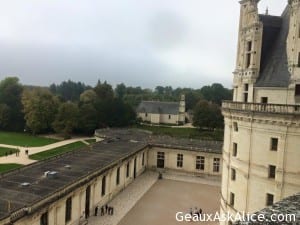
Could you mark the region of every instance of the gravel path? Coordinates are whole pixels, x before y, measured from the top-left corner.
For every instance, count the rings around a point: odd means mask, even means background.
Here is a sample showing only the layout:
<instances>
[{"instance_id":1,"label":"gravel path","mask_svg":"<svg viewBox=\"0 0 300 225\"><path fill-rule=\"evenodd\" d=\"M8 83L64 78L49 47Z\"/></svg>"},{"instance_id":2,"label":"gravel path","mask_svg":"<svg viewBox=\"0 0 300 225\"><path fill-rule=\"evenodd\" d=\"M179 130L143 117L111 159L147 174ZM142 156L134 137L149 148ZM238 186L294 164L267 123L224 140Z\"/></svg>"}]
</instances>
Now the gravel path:
<instances>
[{"instance_id":1,"label":"gravel path","mask_svg":"<svg viewBox=\"0 0 300 225\"><path fill-rule=\"evenodd\" d=\"M89 218L88 225L117 225L121 220L135 205L144 195L156 182L158 178L158 173L151 171L147 171L141 175L132 183L128 186L111 201L108 205L114 207L114 215L97 216L97 217L93 216Z\"/></svg>"}]
</instances>

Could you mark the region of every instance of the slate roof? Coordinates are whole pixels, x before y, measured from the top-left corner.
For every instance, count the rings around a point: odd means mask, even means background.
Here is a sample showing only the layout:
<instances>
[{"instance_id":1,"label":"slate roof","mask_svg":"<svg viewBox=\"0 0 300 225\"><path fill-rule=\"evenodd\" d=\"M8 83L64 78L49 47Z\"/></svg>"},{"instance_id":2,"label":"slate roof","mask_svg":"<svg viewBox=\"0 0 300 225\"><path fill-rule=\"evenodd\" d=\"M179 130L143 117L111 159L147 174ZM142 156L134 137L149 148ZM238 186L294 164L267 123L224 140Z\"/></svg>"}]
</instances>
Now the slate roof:
<instances>
[{"instance_id":1,"label":"slate roof","mask_svg":"<svg viewBox=\"0 0 300 225\"><path fill-rule=\"evenodd\" d=\"M257 221L239 221L233 224L236 225L299 225L300 223L300 193L296 194L288 197L276 203L270 207L261 210L255 213L253 213L257 215L260 214L264 215L265 220L261 222ZM279 222L271 221L271 216L272 214L279 215L295 215L295 220L297 221L281 221Z\"/></svg>"},{"instance_id":2,"label":"slate roof","mask_svg":"<svg viewBox=\"0 0 300 225\"><path fill-rule=\"evenodd\" d=\"M289 28L289 8L287 7L282 15L282 16L259 15L260 20L263 24L263 38L262 47L261 64L259 77L255 85L257 87L288 87L291 74L288 70L287 49L286 45Z\"/></svg>"},{"instance_id":3,"label":"slate roof","mask_svg":"<svg viewBox=\"0 0 300 225\"><path fill-rule=\"evenodd\" d=\"M179 113L179 102L169 102L151 101L142 101L137 108L137 112L140 113L145 113L164 114L170 114L175 115Z\"/></svg>"}]
</instances>

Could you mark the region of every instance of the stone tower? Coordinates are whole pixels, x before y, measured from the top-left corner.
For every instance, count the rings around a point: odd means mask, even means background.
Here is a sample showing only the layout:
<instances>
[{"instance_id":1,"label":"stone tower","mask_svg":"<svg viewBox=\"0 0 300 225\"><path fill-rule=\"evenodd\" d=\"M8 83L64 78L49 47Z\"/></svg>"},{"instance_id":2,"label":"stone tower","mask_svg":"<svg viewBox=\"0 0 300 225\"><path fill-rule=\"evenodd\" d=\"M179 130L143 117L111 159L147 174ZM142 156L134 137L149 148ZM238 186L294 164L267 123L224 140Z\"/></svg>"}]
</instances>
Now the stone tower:
<instances>
[{"instance_id":1,"label":"stone tower","mask_svg":"<svg viewBox=\"0 0 300 225\"><path fill-rule=\"evenodd\" d=\"M233 101L224 101L222 105L222 111L225 123L224 132L223 159L221 202L221 213L229 212L235 214L243 211L252 213L268 206L284 198L300 191L300 166L299 162L300 154L299 148L300 144L300 40L300 0L290 0L281 16L274 16L266 14L259 14L257 8L258 0L242 0L241 3L236 66L234 73L234 92Z\"/></svg>"},{"instance_id":2,"label":"stone tower","mask_svg":"<svg viewBox=\"0 0 300 225\"><path fill-rule=\"evenodd\" d=\"M186 109L185 102L185 96L186 95L182 94L180 99L179 108L179 122L180 124L184 124L185 122L185 113Z\"/></svg>"}]
</instances>

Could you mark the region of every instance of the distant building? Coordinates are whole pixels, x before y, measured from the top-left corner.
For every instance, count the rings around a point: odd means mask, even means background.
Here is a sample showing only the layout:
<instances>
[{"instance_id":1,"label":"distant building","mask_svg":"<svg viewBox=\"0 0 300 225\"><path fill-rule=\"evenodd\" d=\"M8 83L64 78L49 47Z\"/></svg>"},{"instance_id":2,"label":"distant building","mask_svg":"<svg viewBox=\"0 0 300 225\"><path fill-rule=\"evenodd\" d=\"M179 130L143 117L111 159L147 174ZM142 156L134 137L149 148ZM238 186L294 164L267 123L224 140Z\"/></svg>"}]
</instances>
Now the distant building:
<instances>
[{"instance_id":1,"label":"distant building","mask_svg":"<svg viewBox=\"0 0 300 225\"><path fill-rule=\"evenodd\" d=\"M168 124L181 125L185 123L185 97L186 96L182 95L180 101L181 102L172 102L150 101L142 101L138 107L137 109L137 113L138 117L142 119L143 122L148 122L154 124Z\"/></svg>"},{"instance_id":2,"label":"distant building","mask_svg":"<svg viewBox=\"0 0 300 225\"><path fill-rule=\"evenodd\" d=\"M224 101L222 107L225 124L225 129L223 151L223 164L221 202L221 212L229 212L233 214L240 212L248 212L252 213L269 206L300 191L300 153L299 149L300 143L300 18L300 0L289 0L287 5L281 16L272 16L267 14L258 14L257 4L260 0L241 0L240 17L236 66L233 83L234 87L233 101ZM228 224L226 221L220 224Z\"/></svg>"}]
</instances>

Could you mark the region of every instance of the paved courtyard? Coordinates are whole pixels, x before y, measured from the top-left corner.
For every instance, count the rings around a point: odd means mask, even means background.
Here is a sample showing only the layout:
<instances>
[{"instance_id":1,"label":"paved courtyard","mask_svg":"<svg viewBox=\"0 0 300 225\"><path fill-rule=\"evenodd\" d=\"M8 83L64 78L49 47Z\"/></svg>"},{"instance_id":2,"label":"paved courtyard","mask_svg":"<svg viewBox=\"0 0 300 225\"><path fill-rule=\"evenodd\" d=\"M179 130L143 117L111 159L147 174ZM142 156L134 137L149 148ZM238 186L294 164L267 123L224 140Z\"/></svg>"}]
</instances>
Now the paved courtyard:
<instances>
[{"instance_id":1,"label":"paved courtyard","mask_svg":"<svg viewBox=\"0 0 300 225\"><path fill-rule=\"evenodd\" d=\"M88 225L158 225L189 224L192 222L176 222L175 217L176 212L182 211L180 212L188 213L190 208L201 207L204 213L214 213L219 210L220 194L220 184L218 180L212 179L212 180L201 178L179 175L164 174L165 179L161 180L157 180L157 173L155 172L147 171L139 177L131 184L113 199L109 204L114 207L114 215L112 216L107 215L103 216L93 216L89 218ZM201 222L201 224L217 224L219 223L205 222ZM193 222L196 224L199 222Z\"/></svg>"}]
</instances>

